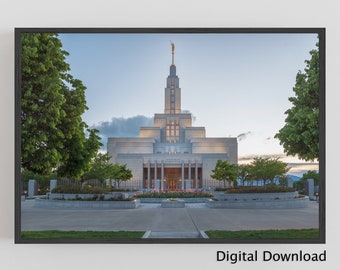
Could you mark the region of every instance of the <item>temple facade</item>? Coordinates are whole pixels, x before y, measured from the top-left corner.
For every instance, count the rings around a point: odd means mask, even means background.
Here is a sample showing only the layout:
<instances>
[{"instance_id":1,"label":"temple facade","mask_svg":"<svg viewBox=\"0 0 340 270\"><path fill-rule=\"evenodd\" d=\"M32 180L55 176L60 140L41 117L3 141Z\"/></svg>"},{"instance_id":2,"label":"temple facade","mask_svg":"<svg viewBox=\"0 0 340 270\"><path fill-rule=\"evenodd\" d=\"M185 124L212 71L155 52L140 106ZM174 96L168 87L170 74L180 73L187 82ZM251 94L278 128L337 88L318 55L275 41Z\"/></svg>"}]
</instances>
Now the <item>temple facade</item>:
<instances>
[{"instance_id":1,"label":"temple facade","mask_svg":"<svg viewBox=\"0 0 340 270\"><path fill-rule=\"evenodd\" d=\"M237 163L238 156L237 151L237 138L217 137L219 138L206 138L205 127L192 127L192 114L181 111L181 89L179 86L179 78L176 73L176 67L174 63L174 55L175 47L172 42L172 61L164 92L164 113L156 113L154 116L154 124L150 127L140 127L140 132L139 137L131 138L114 137L108 138L107 149L113 163L126 164L128 168L132 171L133 179L121 184L121 187L143 190L185 190L208 189L220 186L221 182L211 178L211 170L215 168L217 160L227 160L231 163Z\"/></svg>"}]
</instances>

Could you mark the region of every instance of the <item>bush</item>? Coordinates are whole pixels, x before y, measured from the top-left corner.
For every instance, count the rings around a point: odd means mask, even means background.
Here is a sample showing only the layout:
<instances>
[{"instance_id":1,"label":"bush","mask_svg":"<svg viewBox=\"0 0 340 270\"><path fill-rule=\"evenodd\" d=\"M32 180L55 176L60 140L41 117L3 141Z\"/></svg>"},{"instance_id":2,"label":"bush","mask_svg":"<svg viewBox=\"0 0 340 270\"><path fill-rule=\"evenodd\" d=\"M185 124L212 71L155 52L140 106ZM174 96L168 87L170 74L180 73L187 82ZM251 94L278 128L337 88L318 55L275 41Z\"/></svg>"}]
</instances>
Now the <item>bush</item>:
<instances>
[{"instance_id":1,"label":"bush","mask_svg":"<svg viewBox=\"0 0 340 270\"><path fill-rule=\"evenodd\" d=\"M52 193L57 193L62 194L60 193L69 194L101 194L105 193L105 190L103 188L97 187L93 187L88 185L84 185L82 188L80 185L62 185L58 186L52 190Z\"/></svg>"},{"instance_id":2,"label":"bush","mask_svg":"<svg viewBox=\"0 0 340 270\"><path fill-rule=\"evenodd\" d=\"M230 188L226 188L217 187L216 186L215 191L219 192L226 191Z\"/></svg>"},{"instance_id":3,"label":"bush","mask_svg":"<svg viewBox=\"0 0 340 270\"><path fill-rule=\"evenodd\" d=\"M227 193L270 193L289 192L293 192L296 190L293 188L281 186L270 185L268 186L253 186L239 187L229 188L224 192Z\"/></svg>"}]
</instances>

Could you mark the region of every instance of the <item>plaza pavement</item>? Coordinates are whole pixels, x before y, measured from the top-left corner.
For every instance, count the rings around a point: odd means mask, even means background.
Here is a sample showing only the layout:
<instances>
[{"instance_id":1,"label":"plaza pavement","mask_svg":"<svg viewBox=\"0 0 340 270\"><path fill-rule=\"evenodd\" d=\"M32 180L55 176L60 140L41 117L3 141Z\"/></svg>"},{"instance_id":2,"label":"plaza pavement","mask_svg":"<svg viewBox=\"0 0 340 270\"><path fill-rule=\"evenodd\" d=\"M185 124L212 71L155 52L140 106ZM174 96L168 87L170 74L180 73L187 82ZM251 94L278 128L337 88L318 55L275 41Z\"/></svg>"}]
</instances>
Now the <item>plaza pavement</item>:
<instances>
[{"instance_id":1,"label":"plaza pavement","mask_svg":"<svg viewBox=\"0 0 340 270\"><path fill-rule=\"evenodd\" d=\"M204 203L198 203L186 204L186 208L161 208L159 204L151 204L143 203L139 208L133 209L111 209L105 210L83 209L54 209L38 208L34 206L34 200L27 200L22 202L21 208L21 231L45 230L86 231L117 231L121 230L130 231L144 231L150 233L150 238L155 237L165 238L188 237L196 237L198 232L209 230L250 230L319 228L319 212L318 203L311 201L307 208L287 209L215 209L206 207Z\"/></svg>"}]
</instances>

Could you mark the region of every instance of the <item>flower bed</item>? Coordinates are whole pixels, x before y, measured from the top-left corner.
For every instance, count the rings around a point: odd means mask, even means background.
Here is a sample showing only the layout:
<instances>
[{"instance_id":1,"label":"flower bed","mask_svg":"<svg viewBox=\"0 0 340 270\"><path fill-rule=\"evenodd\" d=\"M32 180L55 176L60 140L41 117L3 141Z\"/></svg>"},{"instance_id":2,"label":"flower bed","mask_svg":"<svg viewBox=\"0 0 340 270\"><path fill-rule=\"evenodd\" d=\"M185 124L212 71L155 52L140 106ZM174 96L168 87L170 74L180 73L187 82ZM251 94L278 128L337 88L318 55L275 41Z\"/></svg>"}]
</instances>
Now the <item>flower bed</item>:
<instances>
[{"instance_id":1,"label":"flower bed","mask_svg":"<svg viewBox=\"0 0 340 270\"><path fill-rule=\"evenodd\" d=\"M215 193L214 198L220 201L243 201L252 200L250 201L259 200L271 200L288 199L297 198L299 195L297 191L293 191L295 192L290 192L270 193Z\"/></svg>"},{"instance_id":2,"label":"flower bed","mask_svg":"<svg viewBox=\"0 0 340 270\"><path fill-rule=\"evenodd\" d=\"M206 198L202 197L204 198L180 198L186 203L204 203L209 199L208 197ZM141 202L142 203L162 203L163 200L169 198L138 198Z\"/></svg>"},{"instance_id":3,"label":"flower bed","mask_svg":"<svg viewBox=\"0 0 340 270\"><path fill-rule=\"evenodd\" d=\"M229 188L225 190L214 193L214 198L207 201L206 203L208 207L215 208L228 208L232 209L243 208L247 208L251 209L254 208L266 208L270 209L281 208L296 208L307 207L309 201L308 197L300 196L293 188L278 186L269 185L271 186L260 186L262 187L253 186Z\"/></svg>"},{"instance_id":4,"label":"flower bed","mask_svg":"<svg viewBox=\"0 0 340 270\"><path fill-rule=\"evenodd\" d=\"M239 200L241 199L235 200L217 200L209 199L206 203L207 206L211 208L216 208L239 209L280 209L297 208L301 208L308 207L309 203L309 198L306 196L302 197L298 197L285 199L257 199Z\"/></svg>"},{"instance_id":5,"label":"flower bed","mask_svg":"<svg viewBox=\"0 0 340 270\"><path fill-rule=\"evenodd\" d=\"M84 208L89 209L87 208L94 209L132 209L136 208L140 206L140 200L129 200L121 201L123 200L118 201L108 200L104 201L76 200L51 200L35 199L35 207L50 208L62 208L73 209Z\"/></svg>"},{"instance_id":6,"label":"flower bed","mask_svg":"<svg viewBox=\"0 0 340 270\"><path fill-rule=\"evenodd\" d=\"M49 200L84 200L93 201L100 200L98 201L109 200L116 200L116 201L128 199L132 199L132 195L128 193L116 192L112 192L114 193L104 194L82 194L76 193L78 194L71 193L67 194L61 193L54 194L56 193L51 193L47 195Z\"/></svg>"},{"instance_id":7,"label":"flower bed","mask_svg":"<svg viewBox=\"0 0 340 270\"><path fill-rule=\"evenodd\" d=\"M164 198L162 199L171 198L209 198L213 197L213 194L204 192L200 192L193 191L195 192L150 192L139 194L138 194L134 197L139 198Z\"/></svg>"},{"instance_id":8,"label":"flower bed","mask_svg":"<svg viewBox=\"0 0 340 270\"><path fill-rule=\"evenodd\" d=\"M293 192L296 190L290 187L280 186L270 185L268 186L242 186L238 187L228 188L223 191L226 193L278 193L289 192Z\"/></svg>"}]
</instances>

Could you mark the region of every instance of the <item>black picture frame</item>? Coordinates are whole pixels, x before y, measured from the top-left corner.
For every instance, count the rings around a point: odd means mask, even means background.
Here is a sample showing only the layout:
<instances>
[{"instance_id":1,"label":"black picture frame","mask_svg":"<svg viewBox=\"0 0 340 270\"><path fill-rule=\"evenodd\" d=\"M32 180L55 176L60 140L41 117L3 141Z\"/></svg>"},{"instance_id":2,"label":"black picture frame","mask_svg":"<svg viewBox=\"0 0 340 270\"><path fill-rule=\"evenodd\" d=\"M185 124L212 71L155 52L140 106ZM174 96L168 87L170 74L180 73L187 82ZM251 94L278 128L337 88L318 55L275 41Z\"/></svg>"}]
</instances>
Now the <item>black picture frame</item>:
<instances>
[{"instance_id":1,"label":"black picture frame","mask_svg":"<svg viewBox=\"0 0 340 270\"><path fill-rule=\"evenodd\" d=\"M209 244L213 243L218 244L226 243L237 244L260 244L264 243L279 244L283 243L298 244L322 244L326 242L325 221L325 214L326 210L325 199L326 195L325 190L326 177L325 172L326 157L325 152L325 84L326 65L325 61L326 45L326 28L16 28L15 31L15 243L41 244L71 243L82 243L86 244L95 243L150 244L178 244L185 243L196 244ZM21 157L21 124L20 120L21 104L21 36L24 33L80 33L84 34L89 33L94 33L98 34L102 33L157 34L161 33L170 34L243 34L317 34L319 38L319 68L320 73L319 82L319 129L320 146L319 169L320 176L319 193L319 238L313 239L247 239L243 240L229 239L172 239L168 238L160 239L136 239L132 240L128 239L25 239L21 237L21 191L20 187Z\"/></svg>"}]
</instances>

